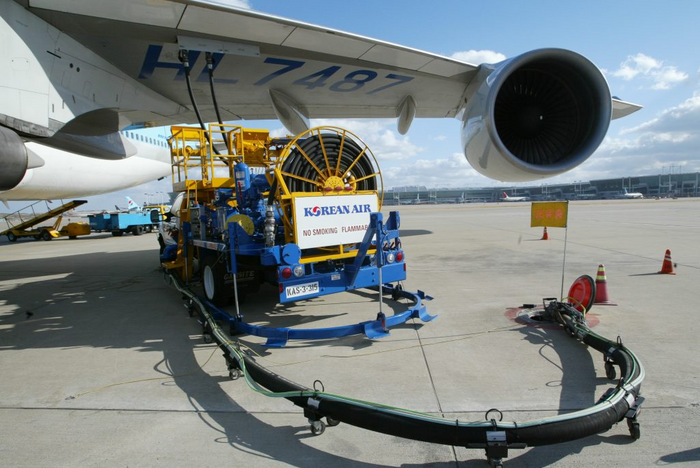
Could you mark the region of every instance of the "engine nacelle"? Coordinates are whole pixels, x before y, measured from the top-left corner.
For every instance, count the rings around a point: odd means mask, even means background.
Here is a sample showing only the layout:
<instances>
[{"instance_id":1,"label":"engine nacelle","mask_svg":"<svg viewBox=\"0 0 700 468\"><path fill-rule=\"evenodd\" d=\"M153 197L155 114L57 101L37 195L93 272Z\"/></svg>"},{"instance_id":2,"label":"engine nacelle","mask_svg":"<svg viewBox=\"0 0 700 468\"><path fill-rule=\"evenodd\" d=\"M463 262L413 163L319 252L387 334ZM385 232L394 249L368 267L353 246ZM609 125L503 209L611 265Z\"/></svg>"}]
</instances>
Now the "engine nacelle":
<instances>
[{"instance_id":1,"label":"engine nacelle","mask_svg":"<svg viewBox=\"0 0 700 468\"><path fill-rule=\"evenodd\" d=\"M599 69L585 57L567 50L557 49L539 49L493 65L482 65L478 75L471 86L473 90L462 115L462 143L467 159L476 170L486 176L503 181L526 181L550 177L566 172L581 164L598 148L608 129L612 113L611 94L606 81Z\"/></svg>"},{"instance_id":2,"label":"engine nacelle","mask_svg":"<svg viewBox=\"0 0 700 468\"><path fill-rule=\"evenodd\" d=\"M24 142L14 131L0 126L0 192L14 188L23 179L28 167L28 154Z\"/></svg>"}]
</instances>

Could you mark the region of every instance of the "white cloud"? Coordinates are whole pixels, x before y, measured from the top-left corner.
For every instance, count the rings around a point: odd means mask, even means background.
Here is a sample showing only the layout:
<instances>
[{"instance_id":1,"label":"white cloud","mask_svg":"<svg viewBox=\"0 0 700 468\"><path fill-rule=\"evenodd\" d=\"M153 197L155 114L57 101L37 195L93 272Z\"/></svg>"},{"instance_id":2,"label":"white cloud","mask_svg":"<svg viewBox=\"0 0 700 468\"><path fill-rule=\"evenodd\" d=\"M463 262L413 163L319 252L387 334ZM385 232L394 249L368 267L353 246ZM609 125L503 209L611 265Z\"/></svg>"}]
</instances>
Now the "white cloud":
<instances>
[{"instance_id":1,"label":"white cloud","mask_svg":"<svg viewBox=\"0 0 700 468\"><path fill-rule=\"evenodd\" d=\"M662 62L640 53L639 53L634 56L628 56L627 60L621 63L620 68L613 73L613 75L628 81L634 78L639 74L648 74L653 70L661 68Z\"/></svg>"},{"instance_id":2,"label":"white cloud","mask_svg":"<svg viewBox=\"0 0 700 468\"><path fill-rule=\"evenodd\" d=\"M622 135L634 133L653 132L657 133L662 132L666 133L679 132L684 133L689 132L696 133L700 127L700 92L696 91L693 96L687 99L679 105L671 107L663 111L656 117L633 128L625 129L620 132Z\"/></svg>"},{"instance_id":3,"label":"white cloud","mask_svg":"<svg viewBox=\"0 0 700 468\"><path fill-rule=\"evenodd\" d=\"M596 153L579 168L566 175L567 181L573 178L586 180L623 176L646 175L658 173L671 166L681 167L683 172L693 172L700 171L700 134L697 130L700 126L700 92L695 92L693 96L676 106L671 107L661 112L654 118L635 127L621 130L618 137L608 136Z\"/></svg>"},{"instance_id":4,"label":"white cloud","mask_svg":"<svg viewBox=\"0 0 700 468\"><path fill-rule=\"evenodd\" d=\"M410 185L420 185L432 188L439 187L462 187L484 185L488 180L469 165L462 153L454 153L447 158L427 159L420 159L383 169L385 188Z\"/></svg>"},{"instance_id":5,"label":"white cloud","mask_svg":"<svg viewBox=\"0 0 700 468\"><path fill-rule=\"evenodd\" d=\"M395 119L368 120L362 119L335 119L331 120L323 119L314 120L311 123L312 127L326 125L335 126L349 130L364 142L382 165L386 161L394 161L414 158L425 149L411 142L409 136L402 136L397 132Z\"/></svg>"},{"instance_id":6,"label":"white cloud","mask_svg":"<svg viewBox=\"0 0 700 468\"><path fill-rule=\"evenodd\" d=\"M663 62L654 58L641 53L632 56L628 56L626 60L620 64L620 68L611 74L626 81L639 77L652 82L651 89L660 90L670 89L673 86L688 79L688 74L679 70L674 66L664 66Z\"/></svg>"},{"instance_id":7,"label":"white cloud","mask_svg":"<svg viewBox=\"0 0 700 468\"><path fill-rule=\"evenodd\" d=\"M652 87L652 89L668 89L676 84L686 80L689 76L685 73L680 71L675 67L669 66L667 67L663 67L659 72L654 75L655 83Z\"/></svg>"},{"instance_id":8,"label":"white cloud","mask_svg":"<svg viewBox=\"0 0 700 468\"><path fill-rule=\"evenodd\" d=\"M504 54L489 50L475 50L471 50L455 52L450 56L452 58L472 64L491 63L499 63L507 58Z\"/></svg>"}]
</instances>

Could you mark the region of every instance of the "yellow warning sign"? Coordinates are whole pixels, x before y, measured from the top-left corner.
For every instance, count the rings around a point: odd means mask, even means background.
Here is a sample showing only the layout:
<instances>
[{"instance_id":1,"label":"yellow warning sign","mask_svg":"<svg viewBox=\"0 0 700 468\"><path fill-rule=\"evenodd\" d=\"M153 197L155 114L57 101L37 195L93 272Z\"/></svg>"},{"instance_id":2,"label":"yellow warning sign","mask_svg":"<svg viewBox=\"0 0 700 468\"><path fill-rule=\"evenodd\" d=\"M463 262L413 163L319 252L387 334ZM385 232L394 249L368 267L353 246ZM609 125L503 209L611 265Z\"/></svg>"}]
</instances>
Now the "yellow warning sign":
<instances>
[{"instance_id":1,"label":"yellow warning sign","mask_svg":"<svg viewBox=\"0 0 700 468\"><path fill-rule=\"evenodd\" d=\"M531 211L531 227L567 227L568 211L568 201L563 201L561 202L532 202Z\"/></svg>"}]
</instances>

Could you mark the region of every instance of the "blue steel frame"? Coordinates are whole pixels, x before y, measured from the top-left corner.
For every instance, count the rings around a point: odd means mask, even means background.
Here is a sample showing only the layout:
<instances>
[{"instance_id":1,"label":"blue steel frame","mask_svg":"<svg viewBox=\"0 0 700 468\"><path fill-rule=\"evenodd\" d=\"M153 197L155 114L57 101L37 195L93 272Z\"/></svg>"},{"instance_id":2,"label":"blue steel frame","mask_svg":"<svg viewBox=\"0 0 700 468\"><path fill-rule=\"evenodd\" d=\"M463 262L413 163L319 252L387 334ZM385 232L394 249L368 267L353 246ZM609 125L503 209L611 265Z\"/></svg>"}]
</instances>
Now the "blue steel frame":
<instances>
[{"instance_id":1,"label":"blue steel frame","mask_svg":"<svg viewBox=\"0 0 700 468\"><path fill-rule=\"evenodd\" d=\"M285 346L289 340L314 340L334 338L363 334L371 339L378 339L389 335L388 329L414 318L418 318L424 322L428 322L438 317L428 314L422 302L433 299L420 290L414 293L391 287L383 286L383 293L387 294L392 293L396 295L413 301L414 305L403 312L386 317L379 317L375 320L365 321L355 324L328 328L308 329L274 328L249 324L243 320L243 316L236 317L217 307L205 299L200 298L212 312L214 319L229 324L231 334L248 334L268 338L264 346L280 348Z\"/></svg>"},{"instance_id":2,"label":"blue steel frame","mask_svg":"<svg viewBox=\"0 0 700 468\"><path fill-rule=\"evenodd\" d=\"M354 261L343 268L332 272L316 272L312 263L310 267L311 273L298 278L293 277L286 279L280 278L280 302L284 303L314 297L362 288L379 286L381 280L382 285L406 280L405 262L401 261L388 262L387 257L390 252L394 252L394 260L400 249L397 242L390 248L391 241L399 238L399 226L400 222L398 212L391 212L386 224L383 221L383 216L381 212L370 213L369 226L361 243ZM318 290L304 296L296 296L291 298L287 296L287 287L299 285L312 284L318 282ZM367 252L373 244L377 247L373 258L367 259ZM297 263L299 258L295 255L290 255L292 262L282 260L282 264ZM381 267L381 278L379 273Z\"/></svg>"},{"instance_id":3,"label":"blue steel frame","mask_svg":"<svg viewBox=\"0 0 700 468\"><path fill-rule=\"evenodd\" d=\"M383 224L383 214L378 212L370 214L370 223L353 263L345 264L343 269L329 272L315 272L313 263L303 265L311 270L311 274L306 274L300 278L293 277L286 280L280 279L280 298L282 303L294 301L361 288L382 289L382 293L409 299L414 305L403 312L386 317L380 310L375 320L364 321L356 324L321 329L301 329L279 328L252 325L244 321L242 316L233 316L202 298L213 311L215 319L229 324L232 334L247 334L267 338L266 347L283 347L291 339L311 340L335 338L363 334L372 340L388 336L388 329L416 317L425 322L432 321L436 316L429 315L422 301L433 300L420 290L415 293L404 291L398 286L385 286L406 279L405 262L396 260L396 254L400 252L399 231L400 220L398 212L391 212L387 221ZM256 250L261 256L261 263L265 265L278 265L279 271L283 268L299 264L301 253L295 243ZM229 226L230 232L231 273L237 273L236 252L250 254L253 247L249 237L235 222ZM302 297L287 298L286 291L287 286L308 284L319 282L318 291ZM376 248L374 256L368 259L368 251L373 244ZM389 253L394 254L394 261L388 262Z\"/></svg>"}]
</instances>

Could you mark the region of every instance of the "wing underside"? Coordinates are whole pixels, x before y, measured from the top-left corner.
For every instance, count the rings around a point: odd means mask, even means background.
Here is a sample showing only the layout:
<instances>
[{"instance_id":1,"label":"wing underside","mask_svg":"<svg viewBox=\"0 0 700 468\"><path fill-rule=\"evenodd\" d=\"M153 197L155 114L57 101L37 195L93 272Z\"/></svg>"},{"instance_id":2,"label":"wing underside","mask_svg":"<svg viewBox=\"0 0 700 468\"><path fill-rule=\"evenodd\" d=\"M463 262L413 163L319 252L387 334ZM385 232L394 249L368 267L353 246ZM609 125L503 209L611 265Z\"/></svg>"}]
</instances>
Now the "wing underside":
<instances>
[{"instance_id":1,"label":"wing underside","mask_svg":"<svg viewBox=\"0 0 700 468\"><path fill-rule=\"evenodd\" d=\"M206 62L206 52L212 53L215 94L223 120L282 118L279 113L297 112L308 118L396 118L402 114L419 117L456 117L465 104L468 86L480 67L442 56L382 41L262 13L205 1L133 0L96 0L81 2L70 0L27 0L30 10L92 51L123 72L139 86L145 87L170 105L154 110L139 100L137 91L133 99L120 102L116 108L119 116L135 124L158 125L192 122L195 118L187 91L184 69L178 57L181 48L189 51L193 92L205 121L216 121ZM613 118L622 117L638 109L637 105L613 99Z\"/></svg>"},{"instance_id":2,"label":"wing underside","mask_svg":"<svg viewBox=\"0 0 700 468\"><path fill-rule=\"evenodd\" d=\"M364 37L251 11L202 2L179 2L142 0L77 2L65 0L29 0L29 7L34 13L83 44L134 79L174 103L191 109L178 52L183 44L189 49L194 94L206 120L214 120L205 56L206 50L213 53L216 97L225 119L264 119L276 117L270 97L270 90L283 94L310 118L397 117L402 103L409 95L415 104L415 115L419 117L453 117L459 112L466 87L477 70L476 66L445 57ZM189 112L167 115L151 113L134 103L120 105L120 112L134 122L149 116L153 124L180 122L194 116Z\"/></svg>"}]
</instances>

